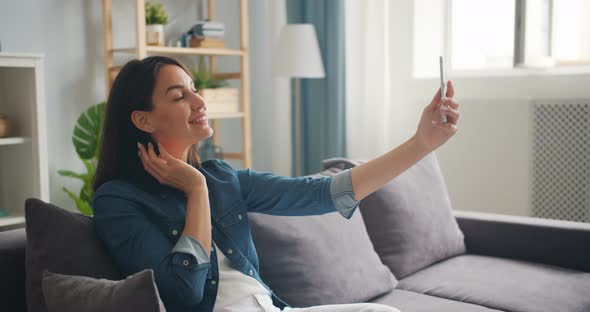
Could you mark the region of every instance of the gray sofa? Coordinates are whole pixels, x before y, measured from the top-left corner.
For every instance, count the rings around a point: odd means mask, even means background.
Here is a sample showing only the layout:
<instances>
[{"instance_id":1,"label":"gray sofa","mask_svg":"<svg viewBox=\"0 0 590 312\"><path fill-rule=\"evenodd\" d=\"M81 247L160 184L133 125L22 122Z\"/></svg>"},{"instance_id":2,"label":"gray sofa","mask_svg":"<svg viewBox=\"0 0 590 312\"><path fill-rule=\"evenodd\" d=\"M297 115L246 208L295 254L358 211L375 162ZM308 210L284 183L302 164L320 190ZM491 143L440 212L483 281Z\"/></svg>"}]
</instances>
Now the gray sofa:
<instances>
[{"instance_id":1,"label":"gray sofa","mask_svg":"<svg viewBox=\"0 0 590 312\"><path fill-rule=\"evenodd\" d=\"M590 311L590 276L590 225L561 221L550 221L524 217L511 217L491 214L455 211L456 219L465 236L468 253L433 265L401 280L397 288L370 301L394 306L404 312L434 312L451 311L455 312L486 311L526 311L585 312ZM26 234L24 228L0 232L0 290L1 298L0 311L25 312L25 258ZM573 284L577 280L584 285Z\"/></svg>"},{"instance_id":2,"label":"gray sofa","mask_svg":"<svg viewBox=\"0 0 590 312\"><path fill-rule=\"evenodd\" d=\"M319 216L293 217L250 214L249 219L259 257L262 277L279 296L294 306L302 306L308 303L345 303L357 300L391 305L403 312L469 312L500 311L523 312L590 312L590 224L484 213L448 210L452 217L450 237L461 237L459 244L442 244L444 225L440 224L430 230L435 235L418 237L420 241L435 241L436 245L424 250L419 243L401 252L409 254L409 258L394 258L400 267L385 267L382 263L391 263L392 258L384 258L374 233L369 235L370 244L360 236L377 228L367 217L371 212L370 202L380 199L377 193L375 198L367 198L349 221L336 213ZM25 255L27 248L27 233L24 228L0 232L0 311L26 311L26 289ZM314 250L314 259L302 254L278 255L286 251L295 252L308 247L296 244L280 247L281 239L289 239L298 234L302 242L315 237L320 247ZM431 173L432 165L438 166L434 158L429 158L399 178L392 186L407 193L400 183L410 182L421 174L420 167ZM327 175L356 165L350 161L332 159L324 162L322 174ZM363 250L361 255L345 249L359 243L370 247ZM339 287L324 290L332 281L318 278L324 275L337 280ZM321 260L322 252L338 257L339 261L326 262ZM91 223L91 218L76 214L77 225ZM296 233L303 223L321 229L320 235L310 228L302 229L303 233ZM441 219L446 209L437 210L426 219ZM374 256L381 259L374 263L363 262L367 256ZM277 260L293 264L290 268L278 267ZM456 250L450 254L438 252L450 246ZM288 221L293 227L287 232L283 221ZM282 277L288 270L298 276ZM39 205L38 201L27 200L27 205ZM297 261L303 261L304 270L297 267ZM423 257L436 251L436 257ZM403 259L418 259L404 264ZM319 291L329 295L314 296ZM397 202L400 198L392 198L390 202ZM330 277L331 271L340 275ZM407 233L413 230L400 227ZM420 224L413 224L417 232ZM339 239L347 243L339 246ZM392 193L383 193L386 199ZM412 220L401 221L411 225ZM346 253L344 259L338 252ZM363 270L354 269L359 264ZM386 215L387 209L379 212Z\"/></svg>"},{"instance_id":3,"label":"gray sofa","mask_svg":"<svg viewBox=\"0 0 590 312\"><path fill-rule=\"evenodd\" d=\"M572 312L590 312L590 228L590 224L551 220L542 220L530 217L510 216L473 212L453 211L456 219L465 236L467 253L438 262L401 280L395 290L369 301L394 305L402 311L420 312L433 311L465 312L478 311L545 312L551 311Z\"/></svg>"},{"instance_id":4,"label":"gray sofa","mask_svg":"<svg viewBox=\"0 0 590 312\"><path fill-rule=\"evenodd\" d=\"M378 190L364 198L352 218L345 220L338 213L306 217L274 216L251 213L249 219L260 260L261 276L279 297L296 306L358 302L374 302L393 306L403 312L462 312L495 311L526 312L590 312L590 224L566 221L453 210L451 205L441 169L433 152ZM341 158L323 160L321 175L332 175L367 161ZM384 280L383 266L391 272L391 276ZM366 249L365 245L372 245L374 250Z\"/></svg>"}]
</instances>

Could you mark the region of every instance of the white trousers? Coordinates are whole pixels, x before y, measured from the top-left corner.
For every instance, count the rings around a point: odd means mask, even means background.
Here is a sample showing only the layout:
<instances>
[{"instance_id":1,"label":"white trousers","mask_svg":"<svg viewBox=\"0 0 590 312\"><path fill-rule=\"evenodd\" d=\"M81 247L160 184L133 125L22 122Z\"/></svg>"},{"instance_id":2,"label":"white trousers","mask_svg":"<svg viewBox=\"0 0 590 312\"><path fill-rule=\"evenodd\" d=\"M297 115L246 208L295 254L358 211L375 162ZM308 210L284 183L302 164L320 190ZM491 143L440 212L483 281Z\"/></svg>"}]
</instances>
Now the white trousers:
<instances>
[{"instance_id":1,"label":"white trousers","mask_svg":"<svg viewBox=\"0 0 590 312\"><path fill-rule=\"evenodd\" d=\"M265 312L401 312L401 311L391 306L375 303L361 303L339 304L320 305L301 308L294 308L286 307L282 310L272 305L272 299L268 296L266 296L255 294L255 298L264 309Z\"/></svg>"}]
</instances>

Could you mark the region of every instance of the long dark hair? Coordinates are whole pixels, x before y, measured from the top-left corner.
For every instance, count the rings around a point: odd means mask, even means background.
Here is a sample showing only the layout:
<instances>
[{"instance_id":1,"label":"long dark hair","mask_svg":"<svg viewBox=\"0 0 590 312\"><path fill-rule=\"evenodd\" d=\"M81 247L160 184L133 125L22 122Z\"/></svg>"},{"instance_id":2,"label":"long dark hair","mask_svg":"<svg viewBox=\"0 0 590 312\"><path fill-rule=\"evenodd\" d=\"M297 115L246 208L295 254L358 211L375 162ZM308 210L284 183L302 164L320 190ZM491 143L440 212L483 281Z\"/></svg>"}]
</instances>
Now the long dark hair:
<instances>
[{"instance_id":1,"label":"long dark hair","mask_svg":"<svg viewBox=\"0 0 590 312\"><path fill-rule=\"evenodd\" d=\"M156 82L156 78L160 69L164 65L177 65L190 75L189 69L178 60L162 56L150 56L141 60L135 59L128 62L121 68L112 85L106 107L98 160L96 171L93 181L93 190L95 191L104 183L113 179L121 179L132 180L151 188L160 184L155 178L144 169L137 153L137 141L147 146L148 141L152 143L158 156L157 146L150 134L139 129L134 125L131 119L131 113L135 110L152 111L153 107L152 97ZM195 167L200 168L201 165L196 143L189 149L187 162Z\"/></svg>"}]
</instances>

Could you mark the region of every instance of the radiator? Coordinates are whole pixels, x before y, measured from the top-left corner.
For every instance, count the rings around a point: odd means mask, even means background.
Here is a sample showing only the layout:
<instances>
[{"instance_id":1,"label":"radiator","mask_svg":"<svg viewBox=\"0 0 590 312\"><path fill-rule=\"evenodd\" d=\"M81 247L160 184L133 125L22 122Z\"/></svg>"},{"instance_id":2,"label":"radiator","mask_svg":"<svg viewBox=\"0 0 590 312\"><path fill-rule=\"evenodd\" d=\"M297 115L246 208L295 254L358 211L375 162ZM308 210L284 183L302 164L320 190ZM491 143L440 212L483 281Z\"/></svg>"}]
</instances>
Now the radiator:
<instances>
[{"instance_id":1,"label":"radiator","mask_svg":"<svg viewBox=\"0 0 590 312\"><path fill-rule=\"evenodd\" d=\"M532 177L531 202L533 215L537 217L584 222L590 222L590 100L534 100L532 104L532 166L531 171Z\"/></svg>"}]
</instances>

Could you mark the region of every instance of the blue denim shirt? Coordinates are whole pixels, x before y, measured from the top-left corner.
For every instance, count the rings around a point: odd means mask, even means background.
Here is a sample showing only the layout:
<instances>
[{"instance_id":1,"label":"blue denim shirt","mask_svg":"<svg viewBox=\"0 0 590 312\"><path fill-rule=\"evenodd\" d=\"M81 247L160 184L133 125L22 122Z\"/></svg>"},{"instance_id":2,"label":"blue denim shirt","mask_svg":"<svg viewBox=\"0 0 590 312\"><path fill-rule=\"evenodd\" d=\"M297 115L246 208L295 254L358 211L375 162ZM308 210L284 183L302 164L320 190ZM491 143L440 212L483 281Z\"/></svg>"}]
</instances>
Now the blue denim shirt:
<instances>
[{"instance_id":1,"label":"blue denim shirt","mask_svg":"<svg viewBox=\"0 0 590 312\"><path fill-rule=\"evenodd\" d=\"M199 240L189 235L181 235L185 224L187 198L184 192L162 184L154 191L149 192L132 182L118 179L106 182L97 189L92 198L96 235L104 244L117 266L125 276L147 269L153 269L159 294L168 312L181 312L212 311L216 299L218 283L217 252L212 242L210 257ZM232 262L240 272L253 277L272 293L273 304L281 309L290 305L278 297L261 279L259 272L259 262L247 219L248 212L287 216L319 215L338 211L343 217L350 219L360 202L353 198L350 168L331 176L310 177L312 176L288 177L247 169L235 169L223 160L211 159L203 162L198 170L205 176L208 188L212 229L212 239Z\"/></svg>"}]
</instances>

